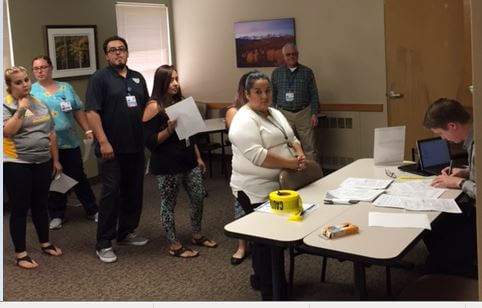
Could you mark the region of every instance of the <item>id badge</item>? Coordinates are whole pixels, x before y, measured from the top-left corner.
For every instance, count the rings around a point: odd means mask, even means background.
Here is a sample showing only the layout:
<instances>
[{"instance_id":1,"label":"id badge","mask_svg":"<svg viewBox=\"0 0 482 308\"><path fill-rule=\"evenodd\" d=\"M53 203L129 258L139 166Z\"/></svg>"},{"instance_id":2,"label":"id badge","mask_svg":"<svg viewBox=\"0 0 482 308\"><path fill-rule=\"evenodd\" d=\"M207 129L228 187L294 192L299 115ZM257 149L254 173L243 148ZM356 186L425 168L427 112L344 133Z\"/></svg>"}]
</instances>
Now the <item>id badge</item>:
<instances>
[{"instance_id":1,"label":"id badge","mask_svg":"<svg viewBox=\"0 0 482 308\"><path fill-rule=\"evenodd\" d=\"M294 100L294 92L287 92L285 98L287 103L288 102L293 102Z\"/></svg>"},{"instance_id":2,"label":"id badge","mask_svg":"<svg viewBox=\"0 0 482 308\"><path fill-rule=\"evenodd\" d=\"M126 95L126 100L128 107L132 108L133 107L137 107L137 104L136 97L132 95L128 95L127 97Z\"/></svg>"},{"instance_id":3,"label":"id badge","mask_svg":"<svg viewBox=\"0 0 482 308\"><path fill-rule=\"evenodd\" d=\"M61 101L60 103L61 111L64 112L68 112L72 110L72 107L70 102L68 101Z\"/></svg>"}]
</instances>

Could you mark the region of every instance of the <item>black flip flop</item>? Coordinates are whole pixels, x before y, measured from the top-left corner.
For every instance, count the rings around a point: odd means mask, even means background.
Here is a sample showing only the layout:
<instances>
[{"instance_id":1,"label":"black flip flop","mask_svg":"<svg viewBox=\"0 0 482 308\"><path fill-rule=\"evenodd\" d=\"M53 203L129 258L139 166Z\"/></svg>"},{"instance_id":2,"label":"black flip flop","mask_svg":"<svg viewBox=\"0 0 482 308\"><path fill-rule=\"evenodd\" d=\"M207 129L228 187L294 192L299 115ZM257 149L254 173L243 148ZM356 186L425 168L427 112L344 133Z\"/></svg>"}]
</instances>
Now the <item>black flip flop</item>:
<instances>
[{"instance_id":1,"label":"black flip flop","mask_svg":"<svg viewBox=\"0 0 482 308\"><path fill-rule=\"evenodd\" d=\"M59 255L55 255L49 252L50 251L54 251L58 253L59 251L57 247L51 244L45 247L41 247L42 252L50 256L61 256L64 254L62 253Z\"/></svg>"},{"instance_id":2,"label":"black flip flop","mask_svg":"<svg viewBox=\"0 0 482 308\"><path fill-rule=\"evenodd\" d=\"M16 266L21 267L19 268L30 270L30 269L34 269L38 267L38 265L35 267L29 268L19 265L21 264L19 263L24 261L29 263L34 264L33 261L29 255L25 255L25 256L20 258L16 258Z\"/></svg>"},{"instance_id":3,"label":"black flip flop","mask_svg":"<svg viewBox=\"0 0 482 308\"><path fill-rule=\"evenodd\" d=\"M187 258L193 258L198 256L200 254L198 253L194 254L196 255L182 256L183 253L187 251L191 252L195 252L192 249L181 246L180 248L175 250L171 249L169 250L169 254L174 257Z\"/></svg>"},{"instance_id":4,"label":"black flip flop","mask_svg":"<svg viewBox=\"0 0 482 308\"><path fill-rule=\"evenodd\" d=\"M216 243L212 246L210 245L206 245L205 242L208 241L212 241L204 236L202 236L198 239L194 238L192 238L192 244L204 247L211 248L215 248L219 245Z\"/></svg>"}]
</instances>

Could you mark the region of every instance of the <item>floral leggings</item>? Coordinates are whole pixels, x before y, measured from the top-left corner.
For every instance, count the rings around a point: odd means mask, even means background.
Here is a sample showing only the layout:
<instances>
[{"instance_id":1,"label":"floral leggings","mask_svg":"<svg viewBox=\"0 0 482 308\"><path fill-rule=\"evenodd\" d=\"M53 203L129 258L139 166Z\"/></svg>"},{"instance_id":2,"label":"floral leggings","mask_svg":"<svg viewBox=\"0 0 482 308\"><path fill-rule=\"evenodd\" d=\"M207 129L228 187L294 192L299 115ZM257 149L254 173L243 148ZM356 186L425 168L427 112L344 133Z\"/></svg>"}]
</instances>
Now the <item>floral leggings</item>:
<instances>
[{"instance_id":1,"label":"floral leggings","mask_svg":"<svg viewBox=\"0 0 482 308\"><path fill-rule=\"evenodd\" d=\"M161 175L157 176L159 190L161 199L160 208L161 222L167 234L168 239L171 243L177 241L175 226L174 210L179 189L180 184L182 183L190 199L190 217L192 229L193 232L200 232L203 208L203 202L205 195L205 190L201 173L201 172L198 166L186 172L172 175Z\"/></svg>"}]
</instances>

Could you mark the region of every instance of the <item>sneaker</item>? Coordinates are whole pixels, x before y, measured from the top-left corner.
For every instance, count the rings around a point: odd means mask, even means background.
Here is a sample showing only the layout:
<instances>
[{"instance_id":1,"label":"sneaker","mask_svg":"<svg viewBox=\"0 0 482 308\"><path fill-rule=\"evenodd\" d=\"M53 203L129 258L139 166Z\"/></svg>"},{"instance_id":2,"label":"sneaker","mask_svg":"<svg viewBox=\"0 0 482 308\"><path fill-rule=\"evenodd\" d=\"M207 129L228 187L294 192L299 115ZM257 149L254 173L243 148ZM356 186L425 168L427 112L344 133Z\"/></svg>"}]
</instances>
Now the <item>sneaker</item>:
<instances>
[{"instance_id":1,"label":"sneaker","mask_svg":"<svg viewBox=\"0 0 482 308\"><path fill-rule=\"evenodd\" d=\"M117 257L112 247L107 247L109 248L99 249L101 250L96 250L96 253L99 258L102 262L109 263L115 262L117 259Z\"/></svg>"},{"instance_id":2,"label":"sneaker","mask_svg":"<svg viewBox=\"0 0 482 308\"><path fill-rule=\"evenodd\" d=\"M62 222L63 222L61 218L54 218L50 221L49 228L51 230L53 230L62 228Z\"/></svg>"},{"instance_id":3,"label":"sneaker","mask_svg":"<svg viewBox=\"0 0 482 308\"><path fill-rule=\"evenodd\" d=\"M141 236L140 236L134 232L133 232L131 233L130 233L123 239L119 241L118 239L117 243L121 245L141 246L147 244L148 240L148 239Z\"/></svg>"},{"instance_id":4,"label":"sneaker","mask_svg":"<svg viewBox=\"0 0 482 308\"><path fill-rule=\"evenodd\" d=\"M98 212L92 215L88 215L87 218L88 220L92 220L97 223L98 223L98 214L99 216Z\"/></svg>"}]
</instances>

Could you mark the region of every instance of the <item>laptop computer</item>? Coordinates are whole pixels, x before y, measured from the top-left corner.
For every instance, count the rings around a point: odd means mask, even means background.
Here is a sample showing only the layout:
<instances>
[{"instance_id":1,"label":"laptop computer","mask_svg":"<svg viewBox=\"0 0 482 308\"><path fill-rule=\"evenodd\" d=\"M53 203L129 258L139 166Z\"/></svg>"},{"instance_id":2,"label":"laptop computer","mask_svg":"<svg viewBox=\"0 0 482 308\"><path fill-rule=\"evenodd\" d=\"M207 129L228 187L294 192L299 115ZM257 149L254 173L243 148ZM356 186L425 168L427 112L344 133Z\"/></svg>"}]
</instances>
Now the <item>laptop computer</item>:
<instances>
[{"instance_id":1,"label":"laptop computer","mask_svg":"<svg viewBox=\"0 0 482 308\"><path fill-rule=\"evenodd\" d=\"M447 142L439 137L420 140L417 140L416 144L419 158L419 162L416 164L405 165L397 167L402 171L424 176L439 175L442 169L450 165L451 157L449 147Z\"/></svg>"}]
</instances>

